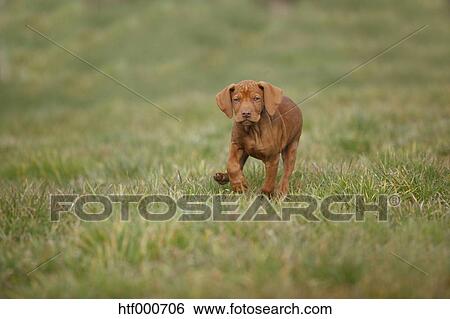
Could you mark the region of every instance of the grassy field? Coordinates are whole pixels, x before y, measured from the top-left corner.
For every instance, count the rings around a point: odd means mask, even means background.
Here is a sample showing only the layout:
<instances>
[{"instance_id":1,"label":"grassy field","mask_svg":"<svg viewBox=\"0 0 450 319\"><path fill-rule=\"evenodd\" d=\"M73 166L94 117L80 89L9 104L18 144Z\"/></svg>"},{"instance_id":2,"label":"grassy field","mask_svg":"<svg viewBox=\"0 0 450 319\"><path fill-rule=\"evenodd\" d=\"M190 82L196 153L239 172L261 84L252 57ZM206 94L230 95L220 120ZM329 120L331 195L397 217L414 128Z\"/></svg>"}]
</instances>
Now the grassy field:
<instances>
[{"instance_id":1,"label":"grassy field","mask_svg":"<svg viewBox=\"0 0 450 319\"><path fill-rule=\"evenodd\" d=\"M0 297L419 297L450 297L450 229L449 216L450 160L450 26L448 1L359 1L195 1L6 1L0 3ZM229 186L217 186L210 176L225 168L231 123L215 105L215 94L229 83L245 79L265 80L283 88L285 93L297 102L423 25L429 27L301 106L304 114L304 129L290 192L310 194L320 198L335 193L362 194L371 201L379 194L400 194L403 203L390 211L389 223L377 223L372 217L361 223L306 222L301 219L283 223L148 222L133 213L130 222L119 222L119 207L107 222L86 223L67 213L58 224L50 222L49 193L152 194L230 193ZM25 27L27 23L178 116L182 122L173 120ZM243 206L258 193L265 175L261 163L251 159L245 170L251 189L243 198ZM28 275L31 270L60 251L60 255ZM396 254L427 273L420 272L392 254Z\"/></svg>"}]
</instances>

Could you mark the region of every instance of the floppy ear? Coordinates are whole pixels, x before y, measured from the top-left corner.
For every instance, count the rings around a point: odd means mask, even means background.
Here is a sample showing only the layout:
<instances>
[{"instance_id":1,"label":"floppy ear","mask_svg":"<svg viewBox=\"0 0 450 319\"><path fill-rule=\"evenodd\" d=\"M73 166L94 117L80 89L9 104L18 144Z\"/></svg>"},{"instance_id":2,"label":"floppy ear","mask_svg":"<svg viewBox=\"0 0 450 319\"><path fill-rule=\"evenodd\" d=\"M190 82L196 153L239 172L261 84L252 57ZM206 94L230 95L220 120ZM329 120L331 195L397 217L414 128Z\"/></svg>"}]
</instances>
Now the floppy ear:
<instances>
[{"instance_id":1,"label":"floppy ear","mask_svg":"<svg viewBox=\"0 0 450 319\"><path fill-rule=\"evenodd\" d=\"M265 107L270 116L273 116L278 108L282 100L283 94L283 90L267 82L261 81L257 84L263 89L264 93L264 99Z\"/></svg>"},{"instance_id":2,"label":"floppy ear","mask_svg":"<svg viewBox=\"0 0 450 319\"><path fill-rule=\"evenodd\" d=\"M233 83L226 87L222 90L216 95L216 102L219 107L229 118L233 118L233 110L230 93L234 90L235 84Z\"/></svg>"}]
</instances>

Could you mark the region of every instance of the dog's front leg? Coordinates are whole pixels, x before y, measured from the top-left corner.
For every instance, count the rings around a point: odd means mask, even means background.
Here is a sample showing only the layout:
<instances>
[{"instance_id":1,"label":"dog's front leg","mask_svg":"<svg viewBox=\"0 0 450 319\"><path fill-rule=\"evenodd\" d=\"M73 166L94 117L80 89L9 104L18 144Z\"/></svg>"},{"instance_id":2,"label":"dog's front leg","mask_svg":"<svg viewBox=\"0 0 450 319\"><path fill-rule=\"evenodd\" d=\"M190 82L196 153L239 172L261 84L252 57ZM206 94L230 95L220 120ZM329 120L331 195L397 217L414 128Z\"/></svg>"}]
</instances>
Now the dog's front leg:
<instances>
[{"instance_id":1,"label":"dog's front leg","mask_svg":"<svg viewBox=\"0 0 450 319\"><path fill-rule=\"evenodd\" d=\"M227 171L231 186L233 191L238 192L244 192L247 188L247 184L244 177L243 172L243 164L248 156L244 151L244 150L234 143L231 143L230 148L228 161L227 166Z\"/></svg>"},{"instance_id":2,"label":"dog's front leg","mask_svg":"<svg viewBox=\"0 0 450 319\"><path fill-rule=\"evenodd\" d=\"M279 154L276 155L276 156L266 161L265 162L265 168L266 172L265 181L263 186L261 192L266 195L270 198L274 195L276 180L277 173L279 161Z\"/></svg>"}]
</instances>

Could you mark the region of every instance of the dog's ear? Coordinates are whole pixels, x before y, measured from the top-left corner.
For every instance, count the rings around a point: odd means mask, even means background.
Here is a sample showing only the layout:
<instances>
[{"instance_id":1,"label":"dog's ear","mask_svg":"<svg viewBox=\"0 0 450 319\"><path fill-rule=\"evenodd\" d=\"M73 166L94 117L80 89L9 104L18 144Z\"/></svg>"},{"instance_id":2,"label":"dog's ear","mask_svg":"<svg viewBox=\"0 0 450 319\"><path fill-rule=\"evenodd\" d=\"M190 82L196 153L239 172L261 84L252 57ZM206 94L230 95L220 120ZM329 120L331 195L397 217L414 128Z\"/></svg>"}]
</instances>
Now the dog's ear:
<instances>
[{"instance_id":1,"label":"dog's ear","mask_svg":"<svg viewBox=\"0 0 450 319\"><path fill-rule=\"evenodd\" d=\"M283 90L267 82L261 81L259 82L258 83L259 87L264 91L264 99L265 107L270 116L273 116L278 108L282 100L283 94Z\"/></svg>"},{"instance_id":2,"label":"dog's ear","mask_svg":"<svg viewBox=\"0 0 450 319\"><path fill-rule=\"evenodd\" d=\"M216 102L219 107L229 118L233 118L233 110L231 98L231 93L234 89L235 85L234 83L229 85L219 92L216 96Z\"/></svg>"}]
</instances>

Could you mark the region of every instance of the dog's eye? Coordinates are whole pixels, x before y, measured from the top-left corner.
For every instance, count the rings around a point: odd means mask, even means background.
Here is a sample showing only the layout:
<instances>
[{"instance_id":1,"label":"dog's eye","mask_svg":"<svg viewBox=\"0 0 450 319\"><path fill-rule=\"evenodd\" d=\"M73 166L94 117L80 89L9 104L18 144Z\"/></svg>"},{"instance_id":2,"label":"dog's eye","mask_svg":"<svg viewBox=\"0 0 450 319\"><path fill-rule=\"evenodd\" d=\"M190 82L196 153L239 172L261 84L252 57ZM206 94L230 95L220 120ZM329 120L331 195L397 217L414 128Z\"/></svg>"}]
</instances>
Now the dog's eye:
<instances>
[{"instance_id":1,"label":"dog's eye","mask_svg":"<svg viewBox=\"0 0 450 319\"><path fill-rule=\"evenodd\" d=\"M259 101L262 99L258 96L255 96L253 99L255 102Z\"/></svg>"},{"instance_id":2,"label":"dog's eye","mask_svg":"<svg viewBox=\"0 0 450 319\"><path fill-rule=\"evenodd\" d=\"M234 97L233 100L233 102L238 103L240 101L239 97Z\"/></svg>"}]
</instances>

